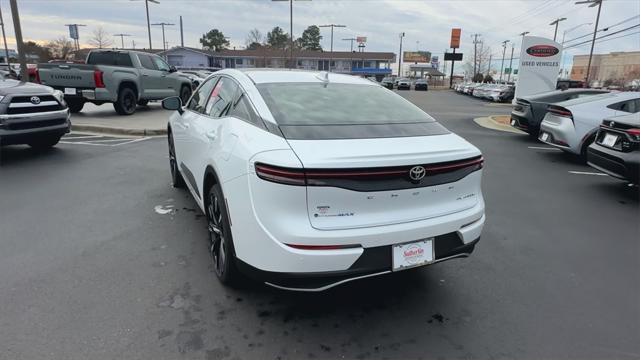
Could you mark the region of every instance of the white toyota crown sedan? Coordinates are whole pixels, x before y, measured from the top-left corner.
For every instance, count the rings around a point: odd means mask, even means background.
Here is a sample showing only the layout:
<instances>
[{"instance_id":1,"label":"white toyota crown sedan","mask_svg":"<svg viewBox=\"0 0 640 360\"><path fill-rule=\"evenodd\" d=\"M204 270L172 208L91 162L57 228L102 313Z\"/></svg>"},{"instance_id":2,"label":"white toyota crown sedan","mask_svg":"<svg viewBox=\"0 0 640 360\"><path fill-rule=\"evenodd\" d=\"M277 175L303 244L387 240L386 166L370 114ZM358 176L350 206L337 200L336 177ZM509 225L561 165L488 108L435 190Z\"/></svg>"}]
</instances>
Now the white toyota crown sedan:
<instances>
[{"instance_id":1,"label":"white toyota crown sedan","mask_svg":"<svg viewBox=\"0 0 640 360\"><path fill-rule=\"evenodd\" d=\"M164 109L177 110L169 119L168 140L172 180L175 187L186 186L208 219L209 246L217 276L225 285L237 281L240 272L278 288L302 291L321 291L353 280L390 273L469 255L479 240L485 219L481 184L483 157L477 148L449 131L420 109L394 92L365 79L335 73L260 69L218 71L203 82L184 106L178 97L164 99Z\"/></svg>"}]
</instances>

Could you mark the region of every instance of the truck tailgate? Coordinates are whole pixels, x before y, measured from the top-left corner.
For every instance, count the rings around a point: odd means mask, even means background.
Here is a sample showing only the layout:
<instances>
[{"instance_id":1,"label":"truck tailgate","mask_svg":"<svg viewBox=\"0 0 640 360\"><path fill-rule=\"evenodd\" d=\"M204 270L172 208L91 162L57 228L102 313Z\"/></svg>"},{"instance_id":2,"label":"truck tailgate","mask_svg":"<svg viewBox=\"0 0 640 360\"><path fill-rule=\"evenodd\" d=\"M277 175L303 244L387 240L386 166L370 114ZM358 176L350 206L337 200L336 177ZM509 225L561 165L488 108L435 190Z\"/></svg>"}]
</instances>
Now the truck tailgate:
<instances>
[{"instance_id":1,"label":"truck tailgate","mask_svg":"<svg viewBox=\"0 0 640 360\"><path fill-rule=\"evenodd\" d=\"M40 79L42 84L58 88L63 88L67 87L72 88L95 88L94 73L95 69L95 65L75 64L38 64L38 71Z\"/></svg>"}]
</instances>

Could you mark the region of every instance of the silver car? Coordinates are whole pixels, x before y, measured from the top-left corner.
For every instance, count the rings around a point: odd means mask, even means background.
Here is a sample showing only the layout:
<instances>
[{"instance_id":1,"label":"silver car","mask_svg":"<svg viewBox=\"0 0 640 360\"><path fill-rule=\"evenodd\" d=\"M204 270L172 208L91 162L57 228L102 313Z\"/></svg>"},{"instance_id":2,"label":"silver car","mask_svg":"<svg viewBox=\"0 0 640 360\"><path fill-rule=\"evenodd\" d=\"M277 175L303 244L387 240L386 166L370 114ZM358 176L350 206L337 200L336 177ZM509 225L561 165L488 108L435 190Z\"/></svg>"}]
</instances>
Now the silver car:
<instances>
[{"instance_id":1,"label":"silver car","mask_svg":"<svg viewBox=\"0 0 640 360\"><path fill-rule=\"evenodd\" d=\"M598 95L575 99L553 104L548 107L547 112L541 124L539 139L543 142L568 152L580 155L585 159L588 146L593 142L599 126L604 118L638 112L640 111L640 92L623 92Z\"/></svg>"}]
</instances>

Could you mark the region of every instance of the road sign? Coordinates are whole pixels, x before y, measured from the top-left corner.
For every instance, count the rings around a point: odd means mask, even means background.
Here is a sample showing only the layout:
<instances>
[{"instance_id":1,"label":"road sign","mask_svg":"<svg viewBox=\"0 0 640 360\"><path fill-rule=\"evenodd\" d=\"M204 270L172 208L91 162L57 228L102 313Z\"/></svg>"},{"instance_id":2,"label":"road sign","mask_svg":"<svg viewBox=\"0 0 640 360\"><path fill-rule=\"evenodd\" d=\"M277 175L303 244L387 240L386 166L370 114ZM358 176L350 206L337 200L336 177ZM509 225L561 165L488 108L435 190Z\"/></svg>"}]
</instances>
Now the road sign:
<instances>
[{"instance_id":1,"label":"road sign","mask_svg":"<svg viewBox=\"0 0 640 360\"><path fill-rule=\"evenodd\" d=\"M451 32L451 34L450 47L456 49L454 48L459 48L460 44L461 33L461 29L459 28L453 28Z\"/></svg>"},{"instance_id":2,"label":"road sign","mask_svg":"<svg viewBox=\"0 0 640 360\"><path fill-rule=\"evenodd\" d=\"M463 57L463 54L461 53L445 53L445 61L462 61Z\"/></svg>"}]
</instances>

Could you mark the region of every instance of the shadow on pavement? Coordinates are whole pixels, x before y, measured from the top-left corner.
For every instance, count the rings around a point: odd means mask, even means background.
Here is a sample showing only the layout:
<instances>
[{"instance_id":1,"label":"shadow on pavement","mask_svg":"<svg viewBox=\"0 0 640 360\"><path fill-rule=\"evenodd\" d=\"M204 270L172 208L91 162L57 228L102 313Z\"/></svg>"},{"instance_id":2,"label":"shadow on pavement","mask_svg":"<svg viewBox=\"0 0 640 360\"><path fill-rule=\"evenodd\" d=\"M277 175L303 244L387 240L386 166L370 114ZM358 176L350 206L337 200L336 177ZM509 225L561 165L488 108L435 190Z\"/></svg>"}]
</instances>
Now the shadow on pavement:
<instances>
[{"instance_id":1,"label":"shadow on pavement","mask_svg":"<svg viewBox=\"0 0 640 360\"><path fill-rule=\"evenodd\" d=\"M55 147L43 150L36 150L26 145L12 145L8 146L0 147L0 167L3 167L18 163L22 164L28 161L51 160L58 160L65 156L64 151L61 149Z\"/></svg>"}]
</instances>

